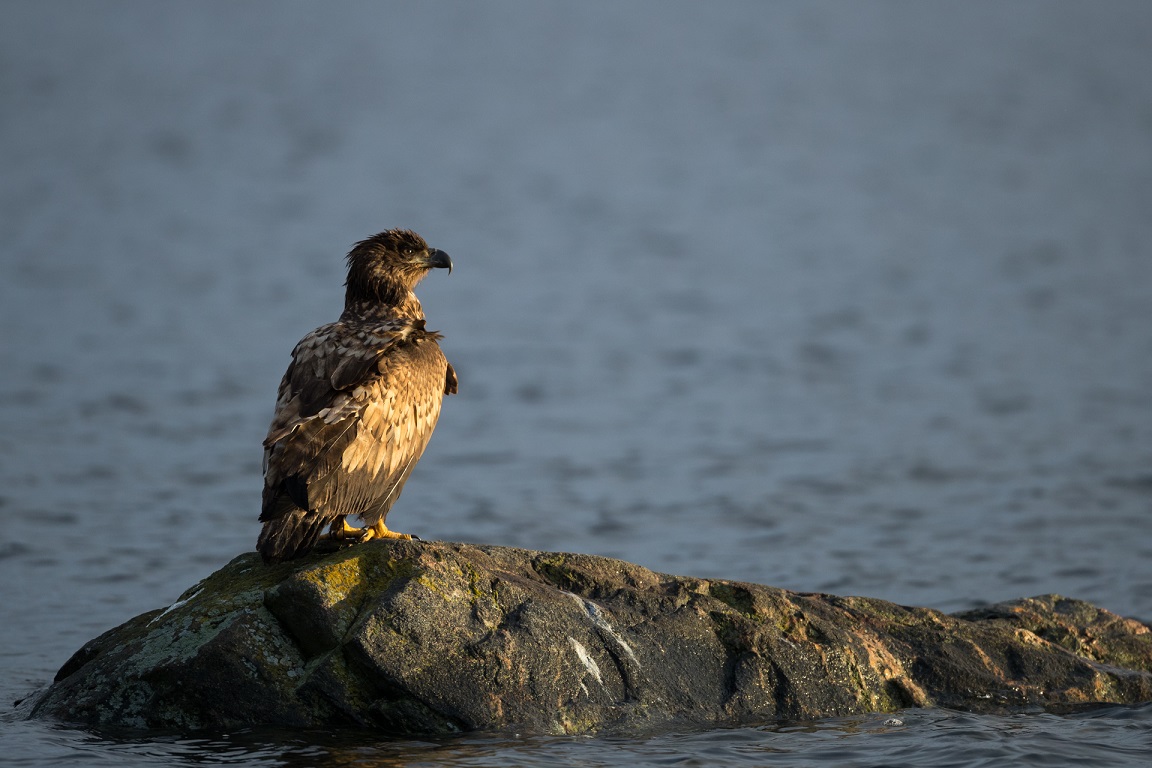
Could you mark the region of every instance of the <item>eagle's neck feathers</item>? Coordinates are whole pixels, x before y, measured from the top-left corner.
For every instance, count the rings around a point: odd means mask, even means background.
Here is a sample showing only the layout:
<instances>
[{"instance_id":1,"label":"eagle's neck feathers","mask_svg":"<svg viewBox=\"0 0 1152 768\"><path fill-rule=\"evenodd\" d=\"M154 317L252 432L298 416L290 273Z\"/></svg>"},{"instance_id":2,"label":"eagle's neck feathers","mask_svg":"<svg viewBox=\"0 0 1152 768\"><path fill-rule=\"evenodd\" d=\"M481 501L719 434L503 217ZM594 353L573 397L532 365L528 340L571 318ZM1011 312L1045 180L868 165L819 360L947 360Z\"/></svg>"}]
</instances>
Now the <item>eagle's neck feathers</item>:
<instances>
[{"instance_id":1,"label":"eagle's neck feathers","mask_svg":"<svg viewBox=\"0 0 1152 768\"><path fill-rule=\"evenodd\" d=\"M392 318L423 319L424 315L421 305L410 285L399 279L380 279L379 275L365 276L353 270L349 275L346 287L344 318L371 319L388 319Z\"/></svg>"},{"instance_id":2,"label":"eagle's neck feathers","mask_svg":"<svg viewBox=\"0 0 1152 768\"><path fill-rule=\"evenodd\" d=\"M421 320L425 318L420 302L412 291L408 291L406 296L397 301L383 302L376 299L365 299L350 296L346 298L345 306L341 320L376 320L399 319Z\"/></svg>"}]
</instances>

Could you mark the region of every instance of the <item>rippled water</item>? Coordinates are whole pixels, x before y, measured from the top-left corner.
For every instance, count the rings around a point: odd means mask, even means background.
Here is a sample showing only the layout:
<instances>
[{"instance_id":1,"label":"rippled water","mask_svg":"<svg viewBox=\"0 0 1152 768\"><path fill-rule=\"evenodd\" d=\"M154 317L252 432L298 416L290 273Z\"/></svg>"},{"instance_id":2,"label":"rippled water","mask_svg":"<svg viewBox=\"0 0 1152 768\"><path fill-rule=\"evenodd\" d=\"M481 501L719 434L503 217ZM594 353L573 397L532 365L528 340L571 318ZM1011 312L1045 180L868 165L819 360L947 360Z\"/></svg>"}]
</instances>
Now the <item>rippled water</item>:
<instances>
[{"instance_id":1,"label":"rippled water","mask_svg":"<svg viewBox=\"0 0 1152 768\"><path fill-rule=\"evenodd\" d=\"M672 3L264 5L7 2L0 11L0 260L0 585L0 694L10 702L45 684L76 647L113 625L162 604L255 543L260 445L289 349L302 334L339 313L343 254L352 241L391 225L411 226L454 257L456 272L431 276L420 293L462 382L389 524L428 537L622 556L658 570L881 598L951 610L1055 591L1152 620L1152 216L1152 10L1142 2L903 4ZM3 717L5 759L22 765L201 762L260 764L723 764L964 765L1072 762L1143 765L1152 737L1148 708L1060 716L980 717L932 711L785 727L584 739L472 738L437 744L378 744L350 734L96 735Z\"/></svg>"},{"instance_id":2,"label":"rippled water","mask_svg":"<svg viewBox=\"0 0 1152 768\"><path fill-rule=\"evenodd\" d=\"M492 766L645 766L900 766L934 768L1013 765L1064 766L1145 766L1152 751L1152 706L1137 708L1106 708L1074 717L1033 713L1000 718L941 711L920 711L787 725L625 737L570 737L468 736L447 741L380 742L358 733L250 731L194 737L170 736L97 735L39 729L32 739L14 739L18 751L7 756L8 765L58 765L69 760L81 765L108 762L143 766L185 764L272 766ZM22 722L14 728L29 729Z\"/></svg>"}]
</instances>

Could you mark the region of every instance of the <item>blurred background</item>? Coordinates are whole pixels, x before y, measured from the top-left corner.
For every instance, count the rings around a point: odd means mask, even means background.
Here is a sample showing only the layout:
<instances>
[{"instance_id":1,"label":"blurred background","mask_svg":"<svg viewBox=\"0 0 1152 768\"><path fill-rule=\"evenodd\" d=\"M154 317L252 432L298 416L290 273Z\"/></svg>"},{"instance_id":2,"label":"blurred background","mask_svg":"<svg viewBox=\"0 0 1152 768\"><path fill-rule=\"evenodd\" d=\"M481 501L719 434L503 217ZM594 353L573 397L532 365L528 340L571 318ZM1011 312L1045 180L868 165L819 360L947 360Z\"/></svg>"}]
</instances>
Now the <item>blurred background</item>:
<instances>
[{"instance_id":1,"label":"blurred background","mask_svg":"<svg viewBox=\"0 0 1152 768\"><path fill-rule=\"evenodd\" d=\"M0 15L0 566L7 692L41 684L86 640L137 613L172 602L185 589L256 542L261 450L278 383L297 339L341 312L344 255L354 241L391 226L411 227L455 259L454 274L433 273L419 289L431 327L442 331L461 386L388 524L421 537L612 555L667 572L755 581L799 590L862 594L950 610L1054 591L1152 620L1152 6L1142 2L788 3L250 3L4 2Z\"/></svg>"}]
</instances>

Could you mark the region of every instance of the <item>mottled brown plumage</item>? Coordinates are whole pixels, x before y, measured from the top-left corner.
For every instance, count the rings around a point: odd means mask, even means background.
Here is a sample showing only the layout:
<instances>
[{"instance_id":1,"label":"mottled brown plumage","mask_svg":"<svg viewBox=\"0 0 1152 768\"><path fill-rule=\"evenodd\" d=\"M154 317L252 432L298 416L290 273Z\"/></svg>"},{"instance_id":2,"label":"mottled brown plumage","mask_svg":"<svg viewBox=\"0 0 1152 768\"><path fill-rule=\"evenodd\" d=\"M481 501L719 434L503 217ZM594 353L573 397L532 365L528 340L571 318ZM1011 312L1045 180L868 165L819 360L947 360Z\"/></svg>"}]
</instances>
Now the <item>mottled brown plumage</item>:
<instances>
[{"instance_id":1,"label":"mottled brown plumage","mask_svg":"<svg viewBox=\"0 0 1152 768\"><path fill-rule=\"evenodd\" d=\"M423 239L409 230L389 230L357 243L348 256L345 309L338 321L316 329L297 344L280 386L274 416L265 441L265 479L258 549L266 562L281 562L308 553L328 528L336 538L410 537L389 531L383 522L425 448L439 417L443 395L457 392L456 374L438 346L439 334L425 330L424 312L412 290L431 268L453 268L447 253L429 248ZM365 522L362 530L348 528L344 519L355 514Z\"/></svg>"}]
</instances>

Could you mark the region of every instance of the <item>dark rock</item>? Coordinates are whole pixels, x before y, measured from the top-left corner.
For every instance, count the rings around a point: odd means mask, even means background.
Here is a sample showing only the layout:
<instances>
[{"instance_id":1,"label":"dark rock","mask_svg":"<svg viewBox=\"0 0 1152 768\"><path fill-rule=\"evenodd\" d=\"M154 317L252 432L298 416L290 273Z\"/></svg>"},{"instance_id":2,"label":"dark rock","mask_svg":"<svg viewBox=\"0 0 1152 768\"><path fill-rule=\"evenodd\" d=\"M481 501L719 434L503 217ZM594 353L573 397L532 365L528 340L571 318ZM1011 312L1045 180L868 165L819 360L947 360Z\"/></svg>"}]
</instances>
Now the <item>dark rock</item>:
<instances>
[{"instance_id":1,"label":"dark rock","mask_svg":"<svg viewBox=\"0 0 1152 768\"><path fill-rule=\"evenodd\" d=\"M361 726L416 736L485 728L557 733L683 725L719 726L939 706L985 711L1037 707L1057 709L1099 702L1134 703L1152 700L1152 635L1146 626L1078 601L1048 595L954 615L864 598L798 593L750 584L669 576L609 558L448 543L385 540L269 568L254 553L238 557L164 610L144 614L90 642L62 667L56 681L34 705L31 715L84 724L189 730L269 724L296 726Z\"/></svg>"}]
</instances>

